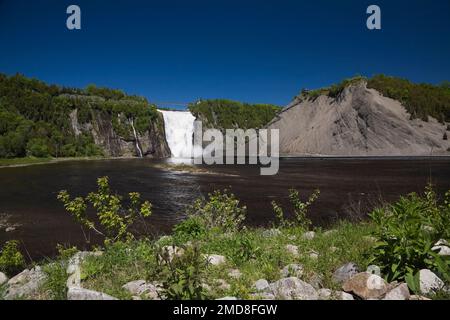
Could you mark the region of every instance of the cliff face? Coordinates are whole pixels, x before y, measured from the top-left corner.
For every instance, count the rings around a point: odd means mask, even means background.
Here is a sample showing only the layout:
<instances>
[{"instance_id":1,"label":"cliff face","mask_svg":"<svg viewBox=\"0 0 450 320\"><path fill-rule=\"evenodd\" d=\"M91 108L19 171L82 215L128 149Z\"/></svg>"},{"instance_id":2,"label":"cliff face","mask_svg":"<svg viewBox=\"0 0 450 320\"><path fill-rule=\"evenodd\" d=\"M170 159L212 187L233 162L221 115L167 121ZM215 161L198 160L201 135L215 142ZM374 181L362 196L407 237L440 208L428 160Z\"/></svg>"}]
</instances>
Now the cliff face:
<instances>
[{"instance_id":1,"label":"cliff face","mask_svg":"<svg viewBox=\"0 0 450 320\"><path fill-rule=\"evenodd\" d=\"M310 99L303 97L297 98L268 124L267 128L280 129L280 154L285 155L294 155L299 156L308 155L353 156L408 156L449 154L450 142L446 139L448 125L440 123L435 119L430 117L427 122L417 119L412 120L405 108L398 101L382 96L377 90L366 88L366 82L362 81L346 88L335 98L322 95L315 99Z\"/></svg>"},{"instance_id":2,"label":"cliff face","mask_svg":"<svg viewBox=\"0 0 450 320\"><path fill-rule=\"evenodd\" d=\"M148 122L148 128L143 132L136 132L136 137L132 132L125 134L119 134L114 127L112 117L108 113L95 110L91 112L91 120L81 125L78 121L78 110L74 109L70 115L72 129L76 136L85 133L92 134L95 144L101 147L106 156L119 157L129 157L140 156L139 147L144 157L159 158L170 157L170 150L165 137L163 117L158 112L158 118L154 121ZM125 119L123 125L128 127L132 126L132 119Z\"/></svg>"}]
</instances>

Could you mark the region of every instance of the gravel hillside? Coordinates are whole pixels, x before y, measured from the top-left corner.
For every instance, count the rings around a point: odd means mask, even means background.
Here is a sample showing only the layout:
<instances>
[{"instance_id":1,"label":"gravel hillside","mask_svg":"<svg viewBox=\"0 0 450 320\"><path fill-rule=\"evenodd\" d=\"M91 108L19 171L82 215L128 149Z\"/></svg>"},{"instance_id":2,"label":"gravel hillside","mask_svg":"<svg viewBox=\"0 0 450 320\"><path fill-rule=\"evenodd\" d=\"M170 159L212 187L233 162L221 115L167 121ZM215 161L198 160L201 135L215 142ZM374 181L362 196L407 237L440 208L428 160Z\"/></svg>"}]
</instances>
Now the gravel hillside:
<instances>
[{"instance_id":1,"label":"gravel hillside","mask_svg":"<svg viewBox=\"0 0 450 320\"><path fill-rule=\"evenodd\" d=\"M367 88L366 82L362 81L345 88L335 99L324 95L314 99L298 97L269 123L267 127L280 130L280 154L285 155L297 156L318 155L341 156L414 156L437 155L450 155L450 141L444 138L450 134L447 130L448 125L440 123L435 119L430 117L428 122L417 119L412 120L405 108L397 101L383 96L376 90Z\"/></svg>"}]
</instances>

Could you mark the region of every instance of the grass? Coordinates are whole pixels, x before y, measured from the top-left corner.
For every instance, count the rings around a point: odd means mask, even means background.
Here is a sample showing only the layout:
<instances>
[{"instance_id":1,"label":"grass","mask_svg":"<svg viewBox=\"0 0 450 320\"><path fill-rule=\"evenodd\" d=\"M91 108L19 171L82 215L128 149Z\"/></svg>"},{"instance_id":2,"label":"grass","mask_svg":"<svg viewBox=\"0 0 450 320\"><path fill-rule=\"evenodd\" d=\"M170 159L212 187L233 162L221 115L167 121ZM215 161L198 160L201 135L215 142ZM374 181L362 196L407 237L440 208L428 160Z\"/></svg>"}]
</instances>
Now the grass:
<instances>
[{"instance_id":1,"label":"grass","mask_svg":"<svg viewBox=\"0 0 450 320\"><path fill-rule=\"evenodd\" d=\"M84 282L84 287L103 292L121 299L130 299L131 297L129 293L122 289L123 285L131 281L145 279L147 275L156 265L156 260L155 249L152 242L144 240L127 243L116 243L105 247L104 255L97 257L88 257L83 265L82 279Z\"/></svg>"},{"instance_id":2,"label":"grass","mask_svg":"<svg viewBox=\"0 0 450 320\"><path fill-rule=\"evenodd\" d=\"M351 261L356 263L363 269L367 268L368 260L365 254L373 244L366 236L370 235L373 227L369 224L360 224L340 223L331 234L318 230L314 239L310 240L303 239L304 230L300 228L291 228L281 229L281 234L274 237L268 237L264 235L264 229L250 229L235 233L217 233L213 230L199 239L193 240L198 242L203 254L217 254L225 256L227 261L224 265L208 267L208 271L203 282L212 288L207 297L213 299L225 296L235 296L246 299L254 299L251 295L254 282L262 278L266 279L270 282L282 278L280 270L291 263L300 264L304 267L302 279L308 282L318 275L322 278L322 286L333 289L339 289L332 280L332 273L343 264ZM143 279L154 282L163 280L151 272L156 266L155 243L147 240L142 240L128 243L118 243L107 246L103 255L99 257L88 257L83 266L83 275L84 287L103 292L122 299L130 299L131 295L121 288L126 282ZM295 257L285 249L288 244L299 246L299 256ZM186 245L177 241L176 237L165 237L163 245L174 244L180 246ZM228 275L231 269L239 269L243 276L238 279L233 278ZM231 288L221 288L217 282L218 278L224 280L229 284ZM308 255L313 251L319 253L318 260L313 259Z\"/></svg>"},{"instance_id":3,"label":"grass","mask_svg":"<svg viewBox=\"0 0 450 320\"><path fill-rule=\"evenodd\" d=\"M304 91L302 92L306 97L311 99L314 100L318 98L319 96L323 95L328 96L332 98L336 98L345 88L356 83L358 83L364 80L368 80L364 77L360 76L355 76L355 77L348 79L343 80L343 81L338 84L334 84L329 87L321 88L314 90L308 91Z\"/></svg>"},{"instance_id":4,"label":"grass","mask_svg":"<svg viewBox=\"0 0 450 320\"><path fill-rule=\"evenodd\" d=\"M283 277L280 273L281 269L290 264L299 264L303 266L303 273L300 278L311 283L314 278L319 278L321 287L337 290L342 290L332 279L333 272L345 263L354 262L364 271L370 262L368 254L374 245L372 234L375 226L370 223L359 223L341 222L330 230L315 229L316 235L312 240L303 239L304 229L296 227L278 228L281 232L273 236L267 236L267 229L246 229L232 233L225 233L213 228L205 234L189 239L176 235L166 236L157 241L144 239L124 243L120 242L106 245L102 256L89 256L82 265L82 275L83 287L108 294L121 299L131 299L132 295L121 287L125 284L135 280L145 280L156 283L164 281L157 272L156 248L165 245L176 245L182 247L194 242L198 244L203 254L218 254L226 257L226 263L218 266L209 266L202 282L208 285L207 299L214 299L226 296L234 296L244 299L259 299L252 289L254 283L261 278L273 282ZM42 267L47 275L47 279L41 291L33 298L61 300L66 298L66 270L68 253ZM428 297L434 299L450 299L448 293L440 292ZM286 245L294 245L298 247L298 256L294 256L286 250ZM228 274L234 269L238 269L243 275L239 278L234 278ZM220 287L220 280L225 280L229 287ZM319 253L317 259L309 257L311 252Z\"/></svg>"},{"instance_id":5,"label":"grass","mask_svg":"<svg viewBox=\"0 0 450 320\"><path fill-rule=\"evenodd\" d=\"M163 284L168 299L191 299L199 297L214 299L226 296L233 296L243 299L258 299L253 290L254 283L261 278L273 282L285 277L280 271L291 264L301 265L302 274L292 274L317 287L340 290L340 286L333 281L333 274L338 267L350 262L356 263L361 271L367 270L368 265L374 263L380 267L387 280L390 271L405 272L397 266L405 261L415 272L424 268L422 264L444 278L448 287L449 264L442 259L429 260L436 255L428 246L440 239L448 239L450 191L446 194L444 202L440 203L430 185L422 196L412 194L402 198L393 205L386 205L372 212L370 221L356 222L339 222L331 230L314 229L316 235L311 239L304 238L310 221L302 214L307 208L311 198L306 202L291 198L297 219L294 224L279 218L278 229L249 228L242 225L239 219L245 210L232 195L217 193L208 195L210 201L198 200L188 211L188 219L177 225L170 236L165 236L157 240L146 239L112 242L106 240L102 255L89 256L83 263L81 277L84 288L102 292L121 299L134 298L121 287L130 281L145 280L154 284ZM67 261L76 252L76 248L66 249L59 247L60 256L42 267L48 277L41 291L33 298L54 299L66 299ZM174 259L162 258L161 246L173 246L182 247L186 251L182 256ZM226 262L217 266L207 265L205 256L213 254L225 256ZM433 299L450 299L449 292L442 291L429 296ZM241 277L237 278L230 275L230 270L240 270ZM296 247L298 252L294 254L287 249L288 245ZM393 280L405 281L406 277L397 275ZM423 225L432 226L432 231L422 229ZM404 239L409 241L405 247Z\"/></svg>"},{"instance_id":6,"label":"grass","mask_svg":"<svg viewBox=\"0 0 450 320\"><path fill-rule=\"evenodd\" d=\"M41 289L41 293L40 295L46 299L57 300L65 300L67 295L67 291L66 284L68 276L66 272L67 264L67 260L59 260L46 265L43 269L47 276L45 283Z\"/></svg>"},{"instance_id":7,"label":"grass","mask_svg":"<svg viewBox=\"0 0 450 320\"><path fill-rule=\"evenodd\" d=\"M32 165L52 163L56 163L64 161L82 161L107 159L111 159L111 158L99 156L92 157L77 157L55 158L37 158L33 157L15 158L8 159L0 158L0 168L5 167L25 166Z\"/></svg>"},{"instance_id":8,"label":"grass","mask_svg":"<svg viewBox=\"0 0 450 320\"><path fill-rule=\"evenodd\" d=\"M10 166L25 165L38 164L51 162L54 159L50 158L42 158L26 157L24 158L18 158L4 159L0 159L0 167L3 166Z\"/></svg>"}]
</instances>

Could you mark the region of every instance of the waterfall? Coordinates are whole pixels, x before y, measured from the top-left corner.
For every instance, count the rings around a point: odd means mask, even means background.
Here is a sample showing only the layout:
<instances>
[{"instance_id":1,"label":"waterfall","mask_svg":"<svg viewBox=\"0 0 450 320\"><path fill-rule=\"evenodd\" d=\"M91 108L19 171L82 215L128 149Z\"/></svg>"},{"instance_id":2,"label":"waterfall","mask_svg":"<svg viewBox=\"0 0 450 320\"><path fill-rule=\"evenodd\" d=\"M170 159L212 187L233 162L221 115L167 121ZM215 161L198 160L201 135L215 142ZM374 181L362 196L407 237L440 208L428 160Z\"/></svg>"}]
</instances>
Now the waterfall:
<instances>
[{"instance_id":1,"label":"waterfall","mask_svg":"<svg viewBox=\"0 0 450 320\"><path fill-rule=\"evenodd\" d=\"M132 127L135 140L136 147L139 153L139 155L142 159L143 155L143 153L139 145L137 134L134 126L134 121L132 118L130 122L131 123L131 127Z\"/></svg>"},{"instance_id":2,"label":"waterfall","mask_svg":"<svg viewBox=\"0 0 450 320\"><path fill-rule=\"evenodd\" d=\"M171 151L172 157L177 158L193 158L193 138L195 117L190 112L172 111L168 111L158 110L163 114L165 127L166 139Z\"/></svg>"}]
</instances>

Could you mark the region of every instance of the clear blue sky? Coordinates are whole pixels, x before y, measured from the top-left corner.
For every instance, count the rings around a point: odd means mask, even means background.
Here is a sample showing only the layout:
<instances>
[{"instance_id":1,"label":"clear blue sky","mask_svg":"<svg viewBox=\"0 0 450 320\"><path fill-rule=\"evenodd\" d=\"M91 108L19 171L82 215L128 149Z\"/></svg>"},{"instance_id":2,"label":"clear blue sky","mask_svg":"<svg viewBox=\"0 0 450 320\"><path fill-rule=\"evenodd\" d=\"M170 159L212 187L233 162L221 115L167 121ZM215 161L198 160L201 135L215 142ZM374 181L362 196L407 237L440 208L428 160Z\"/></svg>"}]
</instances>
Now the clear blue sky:
<instances>
[{"instance_id":1,"label":"clear blue sky","mask_svg":"<svg viewBox=\"0 0 450 320\"><path fill-rule=\"evenodd\" d=\"M312 88L324 86L357 74L370 76L379 73L405 77L417 82L437 83L450 79L450 0L416 1L315 0L311 1L260 0L256 1L214 0L115 1L87 0L43 0L39 1L19 0L0 0L0 72L8 74L20 73L59 85L83 87L90 83L122 89L129 93L146 96L150 101L189 102L201 98L227 98L242 101L286 105L303 87ZM66 29L66 7L71 4L78 4L82 11L82 31L70 31ZM366 7L371 4L378 4L382 10L382 31L369 31L366 27Z\"/></svg>"}]
</instances>

